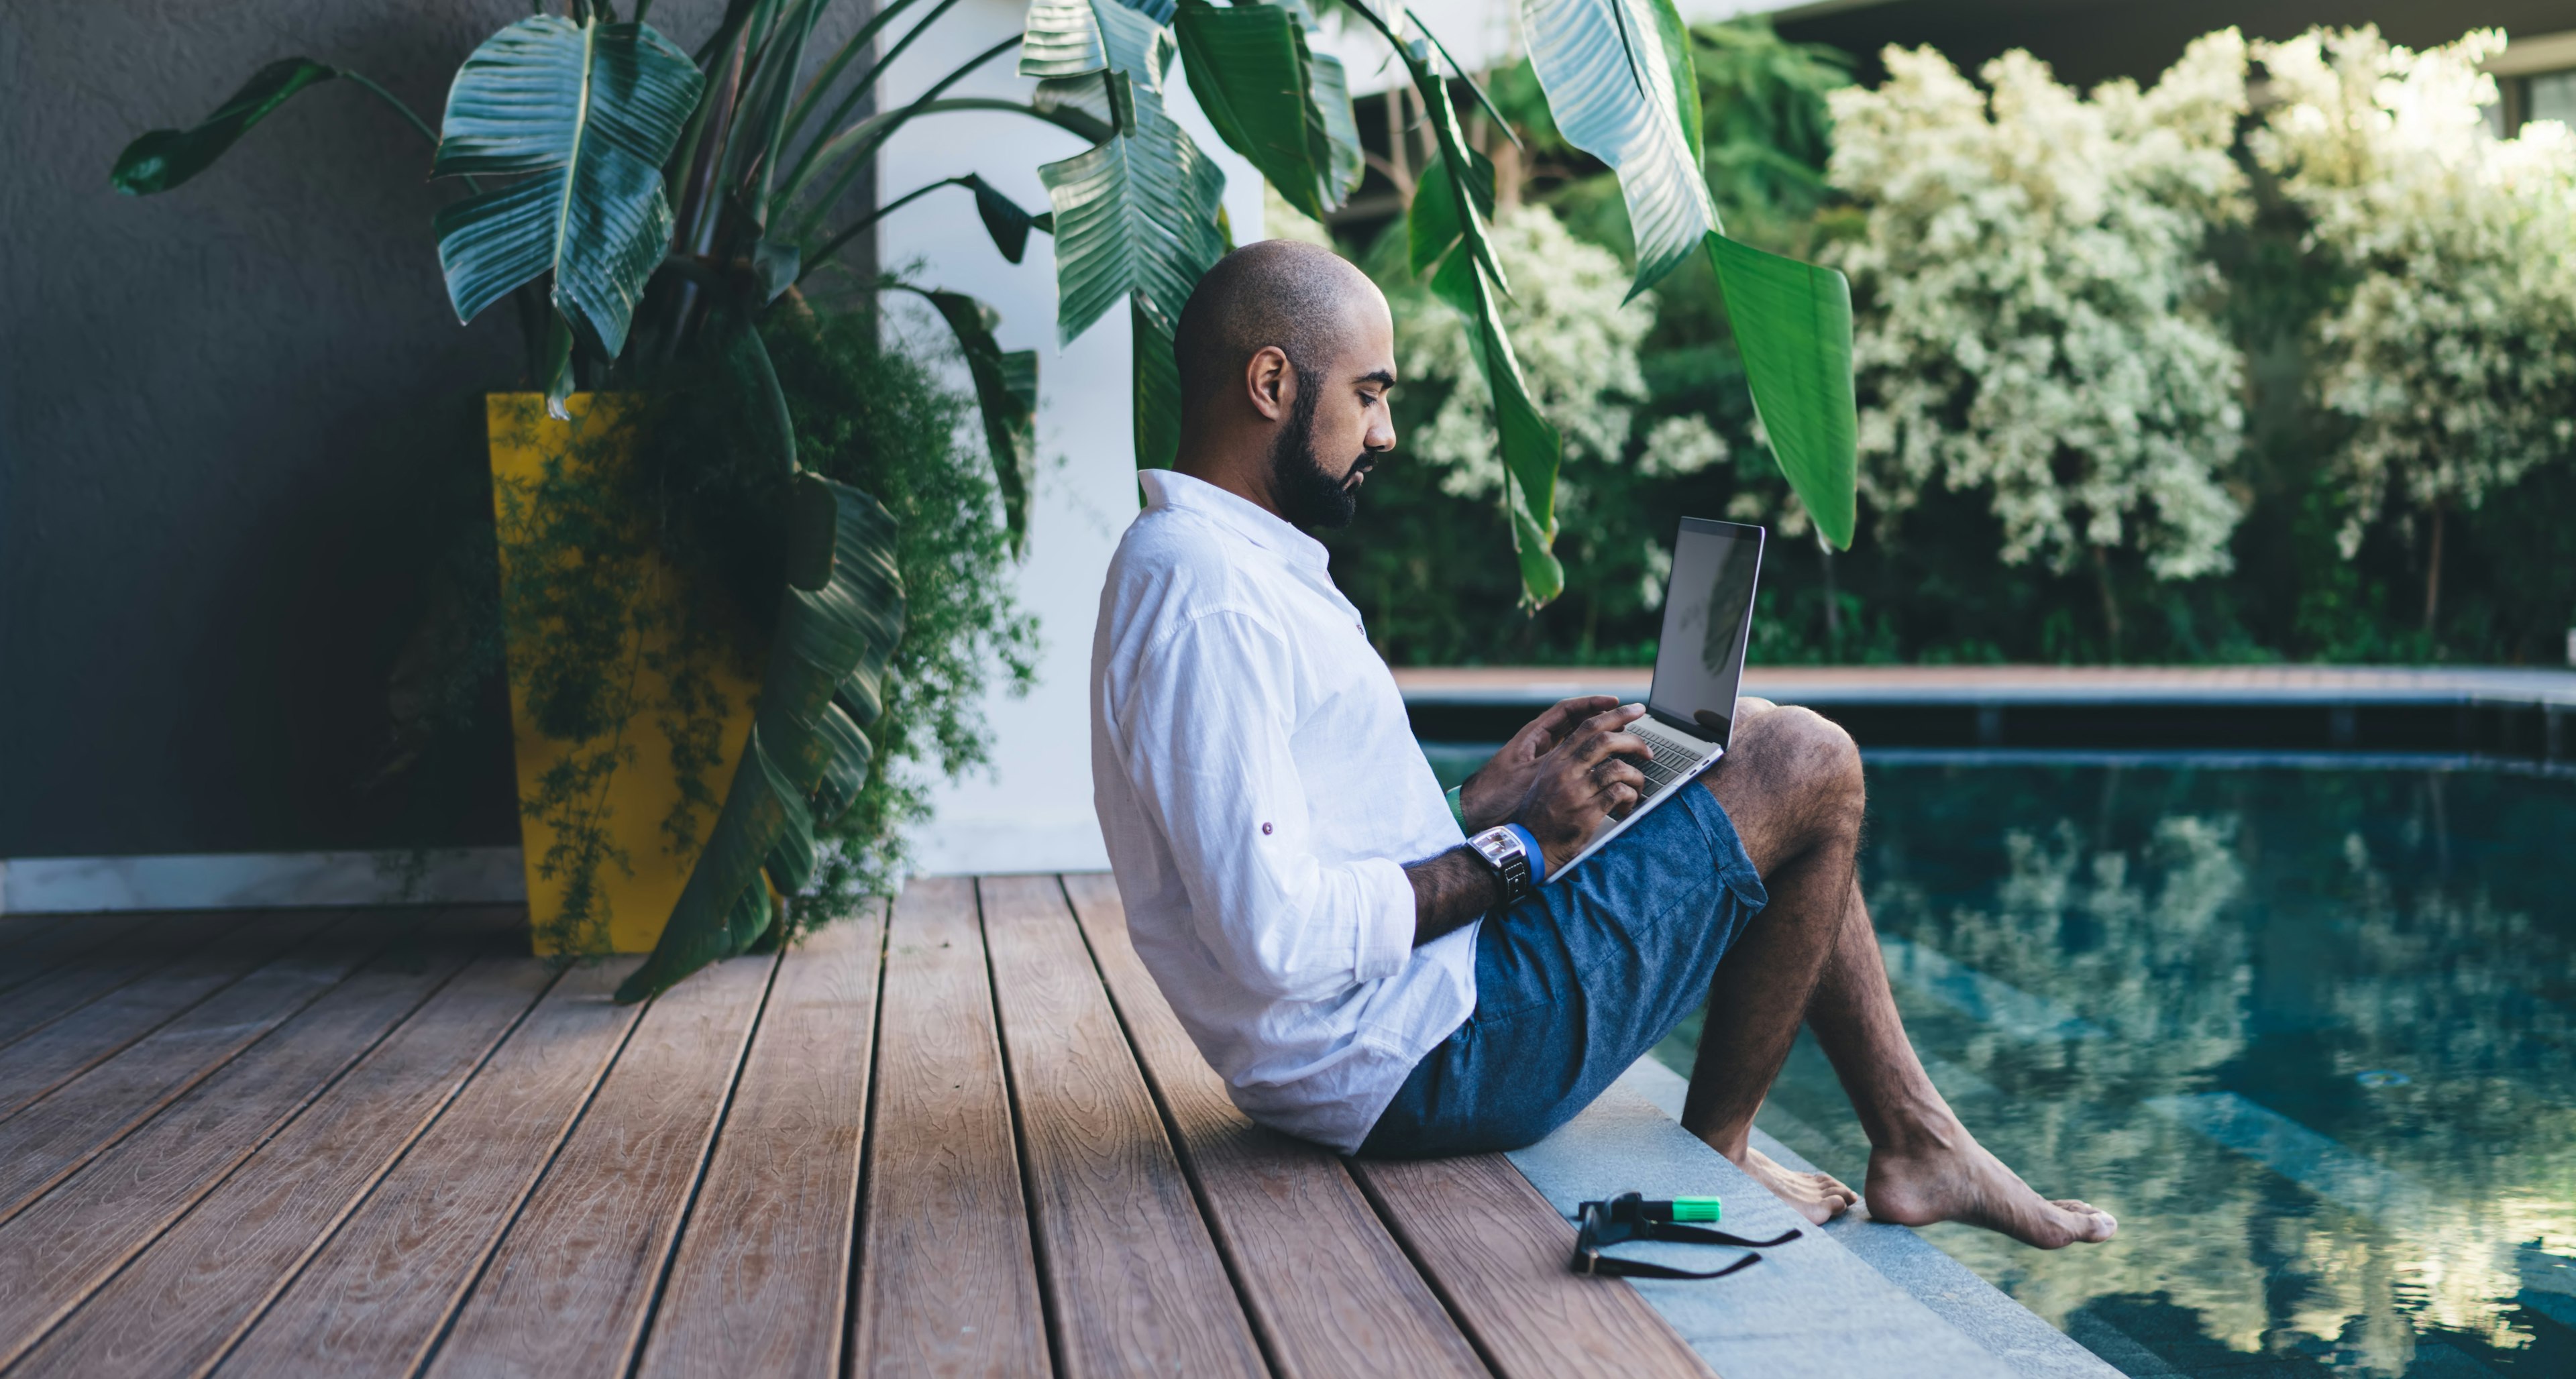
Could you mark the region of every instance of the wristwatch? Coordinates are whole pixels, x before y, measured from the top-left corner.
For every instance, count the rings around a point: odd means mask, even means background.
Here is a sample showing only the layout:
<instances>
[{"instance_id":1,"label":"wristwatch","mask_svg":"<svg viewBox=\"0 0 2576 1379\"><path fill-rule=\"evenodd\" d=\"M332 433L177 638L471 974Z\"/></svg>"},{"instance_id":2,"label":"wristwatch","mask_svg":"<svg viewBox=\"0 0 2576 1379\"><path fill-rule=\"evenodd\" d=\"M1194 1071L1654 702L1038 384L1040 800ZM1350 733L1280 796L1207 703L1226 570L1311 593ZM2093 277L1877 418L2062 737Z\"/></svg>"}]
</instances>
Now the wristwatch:
<instances>
[{"instance_id":1,"label":"wristwatch","mask_svg":"<svg viewBox=\"0 0 2576 1379\"><path fill-rule=\"evenodd\" d=\"M1468 838L1467 845L1497 872L1505 888L1504 903L1508 904L1530 894L1534 888L1532 859L1520 831L1508 825L1486 829Z\"/></svg>"}]
</instances>

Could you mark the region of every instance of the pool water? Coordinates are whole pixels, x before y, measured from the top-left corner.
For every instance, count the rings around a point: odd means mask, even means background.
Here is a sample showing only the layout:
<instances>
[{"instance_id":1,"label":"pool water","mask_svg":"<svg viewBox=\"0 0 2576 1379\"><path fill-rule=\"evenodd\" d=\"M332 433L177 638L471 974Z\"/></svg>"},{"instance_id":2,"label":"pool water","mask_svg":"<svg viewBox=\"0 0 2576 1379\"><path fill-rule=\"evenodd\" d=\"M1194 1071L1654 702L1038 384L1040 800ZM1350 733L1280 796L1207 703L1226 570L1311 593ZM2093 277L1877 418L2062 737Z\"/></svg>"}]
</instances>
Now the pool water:
<instances>
[{"instance_id":1,"label":"pool water","mask_svg":"<svg viewBox=\"0 0 2576 1379\"><path fill-rule=\"evenodd\" d=\"M2153 765L1873 764L1862 881L1908 1028L1935 1081L1979 1138L2047 1195L2086 1197L2122 1220L2114 1243L2048 1253L1960 1226L1935 1227L1928 1238L2130 1374L2576 1375L2576 841L2576 781L2480 771L2248 769ZM1868 1149L1822 1053L1804 1036L1756 1123L1820 1166L1860 1185ZM1695 1016L1655 1053L1686 1074L1699 1029Z\"/></svg>"}]
</instances>

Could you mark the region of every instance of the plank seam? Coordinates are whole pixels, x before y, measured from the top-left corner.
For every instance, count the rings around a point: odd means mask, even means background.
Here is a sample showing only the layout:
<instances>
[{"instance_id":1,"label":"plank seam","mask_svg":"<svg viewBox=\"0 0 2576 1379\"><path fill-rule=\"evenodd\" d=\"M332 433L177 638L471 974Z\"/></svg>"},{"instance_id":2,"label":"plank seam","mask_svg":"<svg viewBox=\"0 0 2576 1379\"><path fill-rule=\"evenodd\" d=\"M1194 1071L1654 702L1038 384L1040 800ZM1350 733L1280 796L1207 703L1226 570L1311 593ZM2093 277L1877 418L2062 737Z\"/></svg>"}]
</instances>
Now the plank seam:
<instances>
[{"instance_id":1,"label":"plank seam","mask_svg":"<svg viewBox=\"0 0 2576 1379\"><path fill-rule=\"evenodd\" d=\"M57 952L41 966L0 979L0 994L21 989L72 965L118 938L129 935L151 923L159 916L139 915L121 928L110 925L99 926L100 933L79 935L70 946ZM0 1042L0 1046L25 1036L21 1034Z\"/></svg>"},{"instance_id":2,"label":"plank seam","mask_svg":"<svg viewBox=\"0 0 2576 1379\"><path fill-rule=\"evenodd\" d=\"M710 1129L702 1144L694 1170L644 1311L629 1342L629 1353L620 1373L631 1378L640 1370L668 1283L735 1102L751 1048L757 1038L786 956L787 943L784 939L772 956L763 991L736 1052L733 1068Z\"/></svg>"},{"instance_id":3,"label":"plank seam","mask_svg":"<svg viewBox=\"0 0 2576 1379\"><path fill-rule=\"evenodd\" d=\"M27 1211L82 1170L154 1120L162 1112L254 1048L379 957L400 938L415 930L402 930L388 936L376 947L367 951L341 977L323 985L254 1038L202 1068L181 1083L165 1091L143 1111L80 1154L66 1161L53 1175L12 1204L0 1205L0 1227ZM59 1082L20 1109L29 1108L107 1060L102 1058ZM339 926L336 921L323 926L272 960L284 957ZM115 1051L122 1052L170 1023L166 1021ZM264 962L240 978L244 980L269 966ZM208 1000L233 986L229 984L204 998ZM169 1017L174 1021L187 1012L182 1010Z\"/></svg>"},{"instance_id":4,"label":"plank seam","mask_svg":"<svg viewBox=\"0 0 2576 1379\"><path fill-rule=\"evenodd\" d=\"M97 1056L71 1070L13 1108L0 1113L0 1122L5 1122L26 1111L74 1080L188 1014L262 970L271 962L295 950L354 915L355 911L344 911L327 919L300 938L284 945L231 981L224 983L134 1034L131 1038L100 1051ZM224 936L216 936L200 947L211 946ZM0 1223L7 1219L6 1214L0 1214ZM151 973L138 974L137 981ZM119 985L118 990L133 983ZM154 974L164 969L155 967Z\"/></svg>"},{"instance_id":5,"label":"plank seam","mask_svg":"<svg viewBox=\"0 0 2576 1379\"><path fill-rule=\"evenodd\" d=\"M840 1379L855 1379L856 1358L853 1333L859 1317L867 1226L866 1213L876 1156L877 1116L884 1045L884 1004L886 972L891 955L891 897L884 900L880 917L879 944L872 1009L867 1097L862 1122L859 1169L854 1178L855 1197L851 1210L852 1236L844 1285L844 1313L834 1331L836 1354L833 1372Z\"/></svg>"},{"instance_id":6,"label":"plank seam","mask_svg":"<svg viewBox=\"0 0 2576 1379\"><path fill-rule=\"evenodd\" d=\"M190 1379L201 1379L219 1369L304 1272L410 1154L421 1138L429 1133L498 1052L522 1026L569 970L568 966L558 970L507 1025L489 1043L467 1071L462 1074L376 1170L254 1306L214 1354L190 1375Z\"/></svg>"},{"instance_id":7,"label":"plank seam","mask_svg":"<svg viewBox=\"0 0 2576 1379\"><path fill-rule=\"evenodd\" d=\"M208 934L200 942L183 947L167 961L146 966L124 980L112 985L16 1034L0 1040L0 1052L38 1034L60 1022L121 991L166 969L223 939L249 922L251 915L228 917L221 928ZM49 976L70 964L56 964L41 975Z\"/></svg>"},{"instance_id":8,"label":"plank seam","mask_svg":"<svg viewBox=\"0 0 2576 1379\"><path fill-rule=\"evenodd\" d=\"M1461 1334L1490 1373L1497 1376L1510 1374L1436 1272L1428 1267L1417 1244L1381 1194L1370 1173L1346 1156L1342 1163L1400 1249L1447 1312Z\"/></svg>"},{"instance_id":9,"label":"plank seam","mask_svg":"<svg viewBox=\"0 0 2576 1379\"><path fill-rule=\"evenodd\" d=\"M1216 1252L1267 1368L1275 1375L1290 1373L1278 1355L1269 1320L1255 1304L1236 1258L1234 1244L1221 1223L1161 1083L1136 1046L1135 1032L1113 985L1109 981L1088 929L1060 873L1053 878L1070 914L1076 918L1074 926L1117 1023L1196 1203L1201 1220L1217 1247Z\"/></svg>"},{"instance_id":10,"label":"plank seam","mask_svg":"<svg viewBox=\"0 0 2576 1379\"><path fill-rule=\"evenodd\" d=\"M654 1003L648 1002L631 1017L612 1050L595 1071L574 1114L569 1117L538 1171L529 1178L507 1218L484 1245L480 1258L450 1298L438 1325L404 1373L410 1379L422 1375L451 1333L466 1300L470 1298L499 1249L525 1213L526 1206L549 1175L587 1115L597 1095Z\"/></svg>"},{"instance_id":11,"label":"plank seam","mask_svg":"<svg viewBox=\"0 0 2576 1379\"><path fill-rule=\"evenodd\" d=\"M4 1371L39 1345L86 1303L128 1269L252 1159L343 1080L348 1073L418 1014L434 997L472 965L470 961L461 965L420 997L410 1008L337 1068L322 1083L276 1117L259 1135L146 1235L130 1247L99 1278L14 1342L0 1342L0 1368ZM309 1002L240 1052L246 1052L289 1023L315 1002ZM154 1119L180 1098L172 1097L125 1134L129 1135ZM46 1192L69 1178L68 1172L47 1188ZM366 961L370 964L385 951L381 948ZM366 969L364 964L350 972L351 977Z\"/></svg>"},{"instance_id":12,"label":"plank seam","mask_svg":"<svg viewBox=\"0 0 2576 1379\"><path fill-rule=\"evenodd\" d=\"M1018 1077L1010 1052L1010 1039L998 1001L998 980L981 891L981 877L972 884L978 931L987 975L986 996L993 1010L994 1028L1012 1123L1015 1165L1021 1184L1038 1284L1036 1290L1049 1342L1049 1369L1060 1379L1065 1379L1065 1361L1070 1338L1064 1331L1051 1281L1045 1220L1031 1173L1031 1160Z\"/></svg>"}]
</instances>

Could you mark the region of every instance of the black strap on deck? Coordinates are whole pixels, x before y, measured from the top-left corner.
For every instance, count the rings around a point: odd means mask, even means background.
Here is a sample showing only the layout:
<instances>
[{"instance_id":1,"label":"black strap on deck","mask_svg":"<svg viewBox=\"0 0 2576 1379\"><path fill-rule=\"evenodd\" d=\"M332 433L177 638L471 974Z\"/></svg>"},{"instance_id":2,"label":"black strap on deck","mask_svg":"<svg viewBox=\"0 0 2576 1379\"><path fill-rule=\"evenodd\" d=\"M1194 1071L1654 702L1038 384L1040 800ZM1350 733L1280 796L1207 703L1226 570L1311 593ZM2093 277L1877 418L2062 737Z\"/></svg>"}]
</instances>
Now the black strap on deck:
<instances>
[{"instance_id":1,"label":"black strap on deck","mask_svg":"<svg viewBox=\"0 0 2576 1379\"><path fill-rule=\"evenodd\" d=\"M1762 1257L1755 1252L1716 1270L1698 1271L1606 1255L1604 1247L1636 1240L1717 1245L1754 1250L1779 1246L1803 1234L1795 1227L1769 1240L1750 1240L1709 1228L1671 1221L1670 1203L1648 1203L1640 1193L1628 1192L1606 1201L1587 1201L1580 1204L1578 1236L1571 1268L1577 1274L1612 1277L1687 1280L1717 1279L1757 1264Z\"/></svg>"}]
</instances>

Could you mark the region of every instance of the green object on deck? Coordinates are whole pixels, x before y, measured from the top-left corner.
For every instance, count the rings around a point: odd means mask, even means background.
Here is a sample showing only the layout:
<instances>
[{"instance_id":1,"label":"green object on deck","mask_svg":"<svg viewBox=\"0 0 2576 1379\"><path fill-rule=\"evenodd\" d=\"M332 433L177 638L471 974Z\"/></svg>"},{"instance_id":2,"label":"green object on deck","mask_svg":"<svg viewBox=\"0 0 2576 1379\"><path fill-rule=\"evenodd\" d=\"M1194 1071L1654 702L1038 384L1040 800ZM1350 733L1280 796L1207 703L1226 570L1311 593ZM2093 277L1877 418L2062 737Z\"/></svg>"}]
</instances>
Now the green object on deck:
<instances>
[{"instance_id":1,"label":"green object on deck","mask_svg":"<svg viewBox=\"0 0 2576 1379\"><path fill-rule=\"evenodd\" d=\"M1668 1206L1669 1214L1660 1218L1682 1222L1716 1222L1721 1219L1722 1203L1717 1196L1678 1197L1668 1204L1647 1203L1648 1212L1651 1216L1657 1206Z\"/></svg>"}]
</instances>

